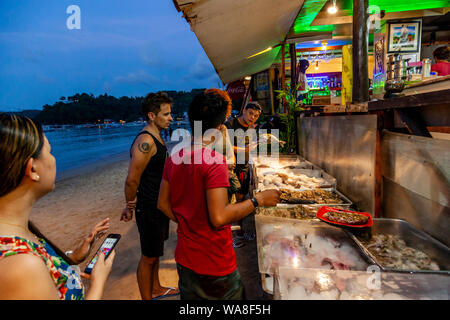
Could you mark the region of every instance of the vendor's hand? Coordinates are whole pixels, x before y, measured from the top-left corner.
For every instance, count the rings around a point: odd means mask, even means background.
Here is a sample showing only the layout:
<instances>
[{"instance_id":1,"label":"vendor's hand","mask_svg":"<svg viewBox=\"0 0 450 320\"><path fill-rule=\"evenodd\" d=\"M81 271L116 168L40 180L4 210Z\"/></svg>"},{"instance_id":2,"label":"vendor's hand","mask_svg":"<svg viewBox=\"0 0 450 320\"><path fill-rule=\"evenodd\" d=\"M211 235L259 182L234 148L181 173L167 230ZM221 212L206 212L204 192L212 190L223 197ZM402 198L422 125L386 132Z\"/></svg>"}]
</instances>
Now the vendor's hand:
<instances>
[{"instance_id":1,"label":"vendor's hand","mask_svg":"<svg viewBox=\"0 0 450 320\"><path fill-rule=\"evenodd\" d=\"M127 206L127 207L124 208L121 215L120 221L124 221L127 222L132 220L134 211L136 209L131 208Z\"/></svg>"},{"instance_id":2,"label":"vendor's hand","mask_svg":"<svg viewBox=\"0 0 450 320\"><path fill-rule=\"evenodd\" d=\"M80 276L91 281L91 285L103 285L106 281L111 271L113 262L116 254L114 249L105 261L105 255L103 252L99 252L98 258L90 275L83 272L80 273Z\"/></svg>"},{"instance_id":3,"label":"vendor's hand","mask_svg":"<svg viewBox=\"0 0 450 320\"><path fill-rule=\"evenodd\" d=\"M105 235L110 226L109 223L110 219L107 218L96 224L88 236L84 239L82 243L70 256L73 261L77 263L84 261L89 254L92 247L96 240L100 238Z\"/></svg>"},{"instance_id":4,"label":"vendor's hand","mask_svg":"<svg viewBox=\"0 0 450 320\"><path fill-rule=\"evenodd\" d=\"M269 189L271 190L267 190L257 193L255 196L256 200L257 200L259 205L264 207L268 207L275 206L278 204L280 199L281 193L279 190L273 189Z\"/></svg>"},{"instance_id":5,"label":"vendor's hand","mask_svg":"<svg viewBox=\"0 0 450 320\"><path fill-rule=\"evenodd\" d=\"M250 143L248 147L249 149L249 151L253 151L254 150L258 147L259 143L260 142L257 141Z\"/></svg>"}]
</instances>

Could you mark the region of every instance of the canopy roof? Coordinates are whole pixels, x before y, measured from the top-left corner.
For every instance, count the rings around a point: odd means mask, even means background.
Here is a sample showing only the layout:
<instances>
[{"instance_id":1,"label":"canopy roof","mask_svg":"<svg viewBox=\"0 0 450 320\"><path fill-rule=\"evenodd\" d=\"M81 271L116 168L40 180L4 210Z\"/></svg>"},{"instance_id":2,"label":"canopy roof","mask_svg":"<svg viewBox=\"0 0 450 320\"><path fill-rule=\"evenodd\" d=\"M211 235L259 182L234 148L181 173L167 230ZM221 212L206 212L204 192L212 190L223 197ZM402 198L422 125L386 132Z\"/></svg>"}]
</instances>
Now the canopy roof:
<instances>
[{"instance_id":1,"label":"canopy roof","mask_svg":"<svg viewBox=\"0 0 450 320\"><path fill-rule=\"evenodd\" d=\"M178 11L182 11L187 20L222 81L228 83L269 68L279 57L281 43L311 43L315 40L326 39L351 39L352 7L352 0L336 0L339 12L334 16L327 15L326 9L331 1L323 0L226 0L173 0ZM385 11L385 19L392 19L421 17L444 14L449 11L448 0L369 0L369 4Z\"/></svg>"},{"instance_id":2,"label":"canopy roof","mask_svg":"<svg viewBox=\"0 0 450 320\"><path fill-rule=\"evenodd\" d=\"M278 55L280 48L279 44L284 40L295 20L303 3L303 0L296 1L288 0L260 0L256 1L246 0L174 0L175 6L184 13L186 20L190 23L191 27L222 81L227 83L255 73L270 67ZM250 58L249 57L265 50L270 47L276 47Z\"/></svg>"}]
</instances>

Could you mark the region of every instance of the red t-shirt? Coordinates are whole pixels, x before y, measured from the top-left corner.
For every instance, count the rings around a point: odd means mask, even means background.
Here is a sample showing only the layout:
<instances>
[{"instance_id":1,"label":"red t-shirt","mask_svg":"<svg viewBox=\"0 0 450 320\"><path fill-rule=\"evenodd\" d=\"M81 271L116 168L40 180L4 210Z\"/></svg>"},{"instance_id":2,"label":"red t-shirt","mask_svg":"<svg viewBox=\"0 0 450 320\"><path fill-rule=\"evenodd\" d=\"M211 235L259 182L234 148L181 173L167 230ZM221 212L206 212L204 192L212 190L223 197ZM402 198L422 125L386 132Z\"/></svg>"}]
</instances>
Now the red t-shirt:
<instances>
[{"instance_id":1,"label":"red t-shirt","mask_svg":"<svg viewBox=\"0 0 450 320\"><path fill-rule=\"evenodd\" d=\"M439 76L445 76L450 74L450 63L448 62L439 62L431 66L431 71L436 72L437 72Z\"/></svg>"},{"instance_id":2,"label":"red t-shirt","mask_svg":"<svg viewBox=\"0 0 450 320\"><path fill-rule=\"evenodd\" d=\"M178 221L177 236L177 244L175 252L175 261L199 274L217 276L228 275L236 270L236 259L234 250L232 246L232 237L230 225L224 226L218 229L213 228L209 221L207 206L206 189L222 187L229 187L228 170L225 159L222 155L209 149L202 148L192 151L181 150L176 154L171 156L166 162L162 177L169 183L171 209ZM223 163L217 164L204 158L200 161L194 161L201 154L216 157ZM183 157L190 157L192 162L178 164Z\"/></svg>"}]
</instances>

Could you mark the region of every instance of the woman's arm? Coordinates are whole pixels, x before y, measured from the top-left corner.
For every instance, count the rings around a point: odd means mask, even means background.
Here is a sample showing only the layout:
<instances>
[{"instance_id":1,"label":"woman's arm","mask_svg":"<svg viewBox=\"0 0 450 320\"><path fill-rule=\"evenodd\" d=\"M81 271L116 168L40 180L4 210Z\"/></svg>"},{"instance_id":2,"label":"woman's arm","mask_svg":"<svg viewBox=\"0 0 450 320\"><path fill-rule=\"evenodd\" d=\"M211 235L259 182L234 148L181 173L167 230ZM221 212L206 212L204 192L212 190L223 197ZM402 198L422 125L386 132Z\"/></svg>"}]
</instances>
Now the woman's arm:
<instances>
[{"instance_id":1,"label":"woman's arm","mask_svg":"<svg viewBox=\"0 0 450 320\"><path fill-rule=\"evenodd\" d=\"M83 262L89 254L91 249L93 246L96 240L103 236L109 228L109 223L110 219L106 218L100 222L95 225L92 230L89 234L83 241L78 248L77 247L69 257L77 264Z\"/></svg>"},{"instance_id":2,"label":"woman's arm","mask_svg":"<svg viewBox=\"0 0 450 320\"><path fill-rule=\"evenodd\" d=\"M171 208L170 199L170 189L168 180L162 179L160 187L160 189L157 208L160 210L168 217L174 222L178 222Z\"/></svg>"},{"instance_id":3,"label":"woman's arm","mask_svg":"<svg viewBox=\"0 0 450 320\"><path fill-rule=\"evenodd\" d=\"M90 285L89 290L86 295L86 300L100 300L102 297L106 281L111 271L113 262L116 254L114 249L105 261L105 254L100 251L97 261L94 266L90 275L83 273L80 275L85 278L90 279Z\"/></svg>"}]
</instances>

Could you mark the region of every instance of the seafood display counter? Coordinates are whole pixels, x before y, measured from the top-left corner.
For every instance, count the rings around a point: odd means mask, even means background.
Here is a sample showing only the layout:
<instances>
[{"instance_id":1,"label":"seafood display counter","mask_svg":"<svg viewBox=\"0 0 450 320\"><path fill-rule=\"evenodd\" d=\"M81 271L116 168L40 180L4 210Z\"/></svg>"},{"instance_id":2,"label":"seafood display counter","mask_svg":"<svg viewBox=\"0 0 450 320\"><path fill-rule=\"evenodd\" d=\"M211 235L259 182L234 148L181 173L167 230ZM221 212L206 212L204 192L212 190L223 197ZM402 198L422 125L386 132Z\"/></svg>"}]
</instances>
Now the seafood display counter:
<instances>
[{"instance_id":1,"label":"seafood display counter","mask_svg":"<svg viewBox=\"0 0 450 320\"><path fill-rule=\"evenodd\" d=\"M278 189L282 192L280 204L272 208L257 208L257 214L278 216L299 219L307 219L314 218L321 205L334 206L341 208L350 208L352 201L336 189L336 179L315 165L298 156L280 156L280 158L260 157L255 160L252 165L251 185L250 192L254 194L261 191L271 189Z\"/></svg>"},{"instance_id":2,"label":"seafood display counter","mask_svg":"<svg viewBox=\"0 0 450 320\"><path fill-rule=\"evenodd\" d=\"M312 269L295 269L280 267L276 283L278 287L275 291L279 292L278 299L285 300L449 300L450 281L448 276L441 274L418 274L387 272L374 273L365 271L334 270Z\"/></svg>"},{"instance_id":3,"label":"seafood display counter","mask_svg":"<svg viewBox=\"0 0 450 320\"><path fill-rule=\"evenodd\" d=\"M402 271L412 273L439 273L450 274L450 249L440 242L403 220L395 219L377 218L373 220L373 225L369 234L351 235L360 248L384 271Z\"/></svg>"},{"instance_id":4,"label":"seafood display counter","mask_svg":"<svg viewBox=\"0 0 450 320\"><path fill-rule=\"evenodd\" d=\"M371 247L355 237L350 231L315 220L300 220L258 215L255 217L257 236L258 264L264 290L273 295L274 299L327 299L342 300L363 299L367 300L380 299L386 300L403 299L450 299L450 273L448 265L449 249L433 239L429 239L416 230L412 233L393 233L393 228L398 228L399 222L392 219L374 219L374 233L371 238L383 252L384 261L395 261L389 268L380 266L378 255L367 254ZM394 237L393 248L386 248L387 244L379 241L379 235L387 237ZM403 229L413 228L406 222L402 221ZM382 224L391 226L380 230Z\"/></svg>"},{"instance_id":5,"label":"seafood display counter","mask_svg":"<svg viewBox=\"0 0 450 320\"><path fill-rule=\"evenodd\" d=\"M282 191L280 202L276 207L257 208L255 218L257 241L258 265L261 276L263 289L277 299L383 299L387 300L400 299L449 299L450 277L450 249L446 246L403 220L378 218L373 219L373 227L339 227L317 219L317 212L325 205L332 208L349 209L353 203L336 189L336 180L309 162L299 157L292 156L288 158L280 158L280 163L272 163L266 159L254 163L252 169L253 193L258 192L269 186ZM309 179L313 185L307 185L298 178L298 173L318 180ZM272 179L272 183L264 183L268 177Z\"/></svg>"}]
</instances>

